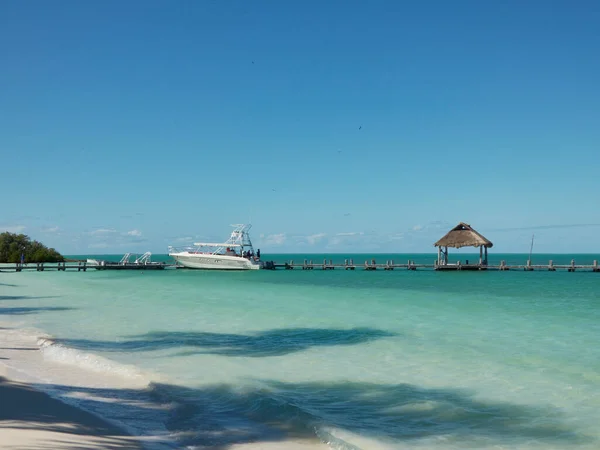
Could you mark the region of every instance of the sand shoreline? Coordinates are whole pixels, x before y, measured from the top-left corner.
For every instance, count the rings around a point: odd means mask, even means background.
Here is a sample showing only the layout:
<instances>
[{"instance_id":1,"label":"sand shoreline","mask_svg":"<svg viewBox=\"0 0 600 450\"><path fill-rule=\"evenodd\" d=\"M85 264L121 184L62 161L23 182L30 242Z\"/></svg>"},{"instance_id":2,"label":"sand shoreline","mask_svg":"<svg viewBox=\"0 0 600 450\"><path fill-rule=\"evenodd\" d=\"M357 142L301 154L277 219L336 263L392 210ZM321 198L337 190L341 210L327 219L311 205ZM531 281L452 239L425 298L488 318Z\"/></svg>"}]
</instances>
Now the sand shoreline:
<instances>
[{"instance_id":1,"label":"sand shoreline","mask_svg":"<svg viewBox=\"0 0 600 450\"><path fill-rule=\"evenodd\" d=\"M16 345L12 342L10 347L4 345L8 340L2 339L2 347L0 347L0 400L0 446L4 449L71 449L143 449L141 442L120 428L91 413L58 400L24 382L18 381L19 373L10 367L6 363L18 357L18 353L35 351L34 347ZM7 327L0 327L0 331L5 331Z\"/></svg>"},{"instance_id":2,"label":"sand shoreline","mask_svg":"<svg viewBox=\"0 0 600 450\"><path fill-rule=\"evenodd\" d=\"M159 418L153 420L145 431L138 430L125 423L98 415L94 412L77 406L79 402L70 403L72 399L61 394L55 396L53 387L60 385L72 393L88 396L101 384L117 391L121 388L141 390L147 385L147 380L135 378L125 380L121 378L47 360L44 333L20 328L18 323L0 322L0 448L13 450L20 449L38 450L51 449L111 449L162 450L179 448L176 437L170 435ZM203 449L214 448L232 450L304 450L327 449L327 445L312 441L282 440L274 442L267 441L257 442L233 443L224 447L199 446L194 448ZM145 404L142 408L161 409L159 404ZM114 397L105 399L93 398L95 402L114 401ZM132 399L120 399L126 403Z\"/></svg>"}]
</instances>

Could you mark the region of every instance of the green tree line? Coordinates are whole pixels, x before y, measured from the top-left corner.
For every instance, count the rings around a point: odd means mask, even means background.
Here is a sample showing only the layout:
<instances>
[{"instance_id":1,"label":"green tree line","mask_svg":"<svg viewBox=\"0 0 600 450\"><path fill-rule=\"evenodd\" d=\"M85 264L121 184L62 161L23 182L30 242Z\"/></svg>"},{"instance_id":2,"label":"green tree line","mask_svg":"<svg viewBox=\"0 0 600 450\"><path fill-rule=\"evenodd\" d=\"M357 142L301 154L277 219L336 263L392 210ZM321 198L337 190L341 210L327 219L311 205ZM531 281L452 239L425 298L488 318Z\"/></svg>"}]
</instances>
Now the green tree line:
<instances>
[{"instance_id":1,"label":"green tree line","mask_svg":"<svg viewBox=\"0 0 600 450\"><path fill-rule=\"evenodd\" d=\"M0 234L0 263L16 263L21 261L21 255L24 254L26 263L47 262L62 262L66 259L53 248L48 248L36 240L32 240L27 236L23 234L17 234L5 232Z\"/></svg>"}]
</instances>

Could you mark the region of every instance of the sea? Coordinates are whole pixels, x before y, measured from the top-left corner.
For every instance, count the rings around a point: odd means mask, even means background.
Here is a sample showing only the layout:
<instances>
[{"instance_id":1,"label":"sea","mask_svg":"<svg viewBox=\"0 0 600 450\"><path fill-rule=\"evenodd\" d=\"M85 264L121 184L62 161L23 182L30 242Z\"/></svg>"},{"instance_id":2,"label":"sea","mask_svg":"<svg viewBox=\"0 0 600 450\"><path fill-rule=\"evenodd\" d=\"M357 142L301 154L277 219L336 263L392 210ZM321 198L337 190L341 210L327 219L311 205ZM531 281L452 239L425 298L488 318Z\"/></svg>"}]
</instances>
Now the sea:
<instances>
[{"instance_id":1,"label":"sea","mask_svg":"<svg viewBox=\"0 0 600 450\"><path fill-rule=\"evenodd\" d=\"M11 332L37 336L44 362L16 367L41 389L119 424L154 445L172 449L291 448L351 450L450 449L599 449L600 441L600 273L535 271L479 272L299 270L230 272L169 269L162 271L88 271L0 273L0 325ZM264 255L263 259L277 262L332 259L336 263L352 258L356 265L370 259L432 264L437 255ZM600 255L535 255L532 264L593 263ZM525 264L529 255L491 255L489 263ZM86 255L77 257L119 260L121 255ZM476 261L479 256L462 253L459 259ZM154 261L168 261L168 255L153 255Z\"/></svg>"}]
</instances>

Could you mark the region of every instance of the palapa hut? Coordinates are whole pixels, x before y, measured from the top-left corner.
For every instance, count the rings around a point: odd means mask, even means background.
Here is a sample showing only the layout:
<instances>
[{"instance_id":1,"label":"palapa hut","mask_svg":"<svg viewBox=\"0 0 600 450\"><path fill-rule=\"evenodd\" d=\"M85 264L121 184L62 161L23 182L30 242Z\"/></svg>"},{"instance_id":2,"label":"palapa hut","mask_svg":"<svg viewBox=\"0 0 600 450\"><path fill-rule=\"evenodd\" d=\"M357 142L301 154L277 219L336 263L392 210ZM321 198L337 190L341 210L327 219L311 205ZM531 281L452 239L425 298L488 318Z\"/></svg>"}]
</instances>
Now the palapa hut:
<instances>
[{"instance_id":1,"label":"palapa hut","mask_svg":"<svg viewBox=\"0 0 600 450\"><path fill-rule=\"evenodd\" d=\"M444 265L448 265L448 247L456 248L467 247L479 247L480 256L479 261L479 265L487 265L488 261L488 248L493 247L493 243L480 234L469 225L461 222L433 245L438 247L438 266Z\"/></svg>"}]
</instances>

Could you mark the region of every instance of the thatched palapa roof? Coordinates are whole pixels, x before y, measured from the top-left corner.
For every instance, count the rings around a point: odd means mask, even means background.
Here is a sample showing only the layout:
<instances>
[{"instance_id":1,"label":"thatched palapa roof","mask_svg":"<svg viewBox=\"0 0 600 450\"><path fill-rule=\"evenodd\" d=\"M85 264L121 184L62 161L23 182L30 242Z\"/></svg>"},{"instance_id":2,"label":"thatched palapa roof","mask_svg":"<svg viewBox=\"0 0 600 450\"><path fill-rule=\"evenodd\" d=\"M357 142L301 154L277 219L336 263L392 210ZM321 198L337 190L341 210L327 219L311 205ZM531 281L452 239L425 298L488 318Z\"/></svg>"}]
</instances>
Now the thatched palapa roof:
<instances>
[{"instance_id":1,"label":"thatched palapa roof","mask_svg":"<svg viewBox=\"0 0 600 450\"><path fill-rule=\"evenodd\" d=\"M469 246L478 247L483 246L489 248L493 247L493 243L477 232L469 225L461 222L433 245L437 247L448 247L459 248Z\"/></svg>"}]
</instances>

